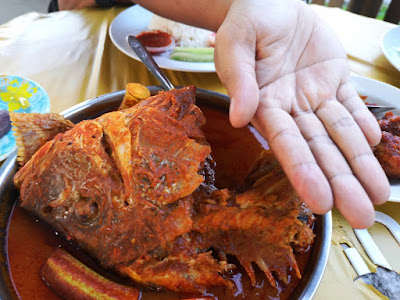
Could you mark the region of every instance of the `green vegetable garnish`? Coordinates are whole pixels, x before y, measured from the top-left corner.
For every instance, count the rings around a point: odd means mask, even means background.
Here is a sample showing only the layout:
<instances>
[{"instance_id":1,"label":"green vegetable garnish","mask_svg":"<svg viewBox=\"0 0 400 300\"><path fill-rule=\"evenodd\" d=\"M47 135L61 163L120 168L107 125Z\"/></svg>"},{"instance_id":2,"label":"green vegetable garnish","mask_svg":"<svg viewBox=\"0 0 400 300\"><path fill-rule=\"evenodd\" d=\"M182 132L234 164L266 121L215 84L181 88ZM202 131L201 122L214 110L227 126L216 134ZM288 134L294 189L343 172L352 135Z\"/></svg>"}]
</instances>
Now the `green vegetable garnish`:
<instances>
[{"instance_id":1,"label":"green vegetable garnish","mask_svg":"<svg viewBox=\"0 0 400 300\"><path fill-rule=\"evenodd\" d=\"M212 47L201 48L183 47L175 47L173 52L170 55L170 59L181 61L192 62L213 62L214 60L214 48Z\"/></svg>"}]
</instances>

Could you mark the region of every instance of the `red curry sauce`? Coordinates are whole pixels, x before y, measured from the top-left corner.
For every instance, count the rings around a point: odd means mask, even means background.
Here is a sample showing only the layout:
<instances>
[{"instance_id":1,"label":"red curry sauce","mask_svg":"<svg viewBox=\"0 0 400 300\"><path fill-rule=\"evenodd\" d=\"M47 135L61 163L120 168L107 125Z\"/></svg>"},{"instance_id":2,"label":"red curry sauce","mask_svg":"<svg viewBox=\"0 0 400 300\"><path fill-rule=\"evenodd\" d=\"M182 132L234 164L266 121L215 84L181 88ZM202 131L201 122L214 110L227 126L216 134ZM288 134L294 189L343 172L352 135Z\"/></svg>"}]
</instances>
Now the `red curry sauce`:
<instances>
[{"instance_id":1,"label":"red curry sauce","mask_svg":"<svg viewBox=\"0 0 400 300\"><path fill-rule=\"evenodd\" d=\"M21 299L26 300L52 300L60 299L42 280L39 275L40 268L53 253L56 248L62 247L96 271L109 278L125 284L130 284L130 282L117 277L113 274L99 269L93 260L84 253L67 242L45 224L36 220L22 209L16 205L10 219L8 235L8 252L11 275L14 285ZM253 130L249 127L234 130L230 124L226 113L218 110L200 106L206 117L207 122L203 130L212 149L212 155L217 164L215 169L216 177L216 186L231 188L236 186L246 175L265 143L253 134ZM262 272L258 272L256 286L252 287L246 273L240 267L229 275L229 279L235 282L236 289L228 290L221 288L215 288L204 293L214 299L288 299L299 281L293 272L289 284L285 286L277 281L277 289L271 287ZM151 292L142 290L142 299L180 299L178 295L168 292ZM301 255L296 255L297 262L302 273L304 272L309 256L309 252Z\"/></svg>"},{"instance_id":2,"label":"red curry sauce","mask_svg":"<svg viewBox=\"0 0 400 300\"><path fill-rule=\"evenodd\" d=\"M144 32L136 36L137 39L146 47L164 47L170 45L172 41L172 37L168 33L157 30L157 31L148 32Z\"/></svg>"}]
</instances>

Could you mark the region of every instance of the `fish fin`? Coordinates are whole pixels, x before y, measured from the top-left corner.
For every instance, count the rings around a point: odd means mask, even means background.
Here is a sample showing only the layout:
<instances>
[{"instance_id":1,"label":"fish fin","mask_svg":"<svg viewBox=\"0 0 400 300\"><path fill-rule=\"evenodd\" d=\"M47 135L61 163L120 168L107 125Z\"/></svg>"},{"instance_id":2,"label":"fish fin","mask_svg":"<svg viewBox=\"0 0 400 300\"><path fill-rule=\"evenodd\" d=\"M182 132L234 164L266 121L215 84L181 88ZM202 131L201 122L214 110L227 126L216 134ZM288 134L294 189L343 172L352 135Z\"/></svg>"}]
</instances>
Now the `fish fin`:
<instances>
[{"instance_id":1,"label":"fish fin","mask_svg":"<svg viewBox=\"0 0 400 300\"><path fill-rule=\"evenodd\" d=\"M26 163L40 147L48 141L53 139L58 133L62 133L70 129L74 126L74 123L66 119L61 115L53 113L44 114L34 113L16 113L12 112L10 115L12 126L13 134L15 137L18 149L17 152L17 159L21 167L26 164Z\"/></svg>"}]
</instances>

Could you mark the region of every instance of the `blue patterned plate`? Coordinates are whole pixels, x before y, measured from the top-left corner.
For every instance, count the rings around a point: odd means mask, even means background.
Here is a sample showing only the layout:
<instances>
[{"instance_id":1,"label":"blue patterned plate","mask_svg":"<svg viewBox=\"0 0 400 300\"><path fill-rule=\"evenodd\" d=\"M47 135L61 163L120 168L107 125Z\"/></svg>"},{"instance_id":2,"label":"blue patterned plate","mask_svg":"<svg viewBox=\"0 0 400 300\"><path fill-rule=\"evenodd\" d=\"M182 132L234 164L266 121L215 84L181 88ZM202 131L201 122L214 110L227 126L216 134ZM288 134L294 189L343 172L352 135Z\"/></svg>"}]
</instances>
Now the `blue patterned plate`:
<instances>
[{"instance_id":1,"label":"blue patterned plate","mask_svg":"<svg viewBox=\"0 0 400 300\"><path fill-rule=\"evenodd\" d=\"M0 110L4 109L11 112L34 113L48 113L50 110L50 104L49 97L46 91L38 84L29 79L18 76L10 75L0 75ZM11 130L0 139L0 161L4 160L12 152L16 146L16 142Z\"/></svg>"}]
</instances>

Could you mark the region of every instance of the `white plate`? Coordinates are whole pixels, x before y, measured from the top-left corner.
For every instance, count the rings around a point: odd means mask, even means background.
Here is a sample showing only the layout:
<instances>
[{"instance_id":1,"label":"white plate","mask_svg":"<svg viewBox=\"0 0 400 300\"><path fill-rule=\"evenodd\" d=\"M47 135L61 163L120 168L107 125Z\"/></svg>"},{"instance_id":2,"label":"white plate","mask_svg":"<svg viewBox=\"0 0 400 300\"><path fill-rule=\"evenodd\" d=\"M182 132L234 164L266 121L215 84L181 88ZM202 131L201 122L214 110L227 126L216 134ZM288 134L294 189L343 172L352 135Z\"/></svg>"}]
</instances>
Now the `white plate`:
<instances>
[{"instance_id":1,"label":"white plate","mask_svg":"<svg viewBox=\"0 0 400 300\"><path fill-rule=\"evenodd\" d=\"M396 69L400 71L400 26L398 26L388 31L383 37L381 43L381 48L385 56L388 60Z\"/></svg>"},{"instance_id":2,"label":"white plate","mask_svg":"<svg viewBox=\"0 0 400 300\"><path fill-rule=\"evenodd\" d=\"M368 78L354 75L352 77L352 81L358 93L361 95L367 96L367 102L372 103L383 105L389 105L397 108L392 112L395 114L400 115L400 89L382 82ZM396 202L400 202L400 179L390 179L391 189L391 193L389 201Z\"/></svg>"},{"instance_id":3,"label":"white plate","mask_svg":"<svg viewBox=\"0 0 400 300\"><path fill-rule=\"evenodd\" d=\"M153 15L153 13L138 5L134 5L121 12L112 22L109 29L109 35L114 45L122 52L136 60L140 61L128 43L127 38L130 35L137 35L142 32L147 30L150 21ZM177 61L169 59L169 53L165 53L163 54L154 56L155 61L161 68L180 71L199 72L215 72L215 67L214 62L187 62Z\"/></svg>"}]
</instances>

